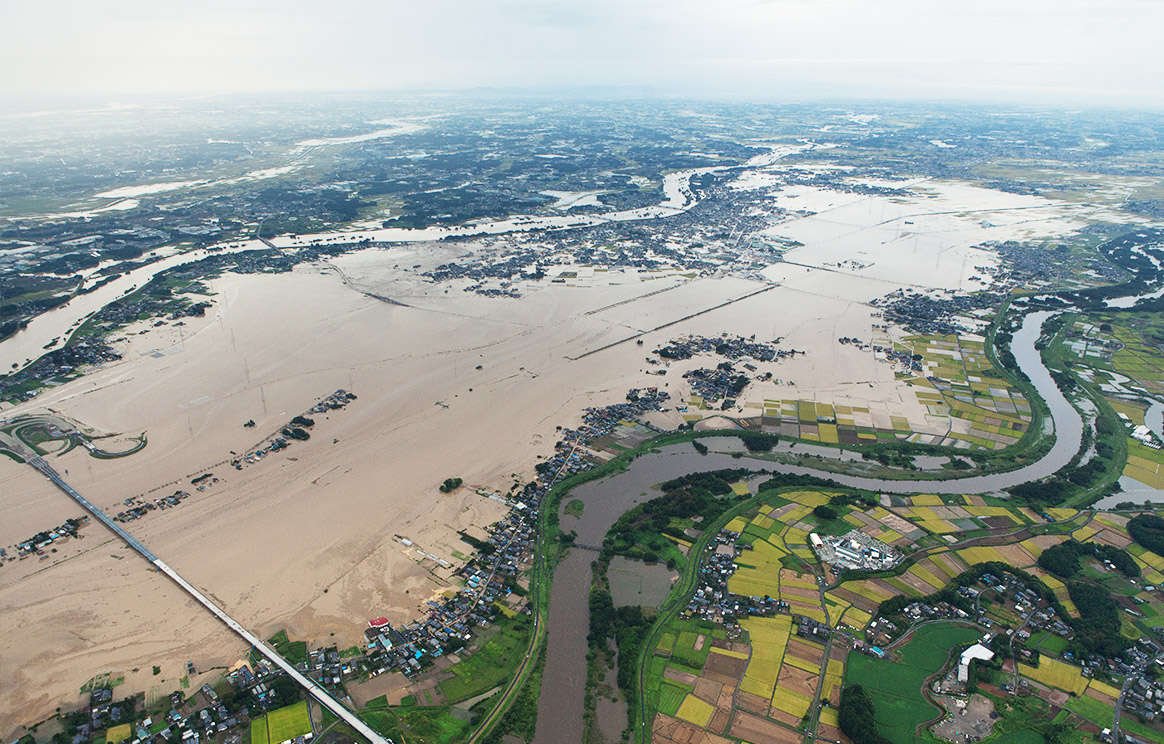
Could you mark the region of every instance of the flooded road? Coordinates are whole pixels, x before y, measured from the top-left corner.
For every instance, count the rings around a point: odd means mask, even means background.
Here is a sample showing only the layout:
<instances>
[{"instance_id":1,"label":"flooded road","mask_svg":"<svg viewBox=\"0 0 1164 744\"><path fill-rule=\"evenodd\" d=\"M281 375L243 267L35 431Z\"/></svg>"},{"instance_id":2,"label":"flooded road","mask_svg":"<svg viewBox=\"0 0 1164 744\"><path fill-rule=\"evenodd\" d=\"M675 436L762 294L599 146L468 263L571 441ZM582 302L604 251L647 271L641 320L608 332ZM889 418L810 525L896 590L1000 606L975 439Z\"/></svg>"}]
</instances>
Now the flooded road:
<instances>
[{"instance_id":1,"label":"flooded road","mask_svg":"<svg viewBox=\"0 0 1164 744\"><path fill-rule=\"evenodd\" d=\"M579 486L569 495L586 503L582 517L559 513L563 532L576 531L578 544L599 546L612 526L625 511L658 495L652 488L655 484L695 472L744 467L828 478L846 486L887 493L916 493L974 494L991 493L1052 474L1067 464L1081 447L1084 420L1059 391L1035 348L1043 323L1055 313L1039 312L1027 315L1020 330L1013 335L1012 353L1052 413L1044 425L1055 428L1056 442L1048 454L1036 462L1010 472L941 481L889 480L836 474L811 468L735 457L725 451L700 455L687 443L669 446L637 458L625 472ZM544 744L582 741L589 625L588 598L595 552L575 547L555 570L550 600L546 664L540 693L535 743Z\"/></svg>"}]
</instances>

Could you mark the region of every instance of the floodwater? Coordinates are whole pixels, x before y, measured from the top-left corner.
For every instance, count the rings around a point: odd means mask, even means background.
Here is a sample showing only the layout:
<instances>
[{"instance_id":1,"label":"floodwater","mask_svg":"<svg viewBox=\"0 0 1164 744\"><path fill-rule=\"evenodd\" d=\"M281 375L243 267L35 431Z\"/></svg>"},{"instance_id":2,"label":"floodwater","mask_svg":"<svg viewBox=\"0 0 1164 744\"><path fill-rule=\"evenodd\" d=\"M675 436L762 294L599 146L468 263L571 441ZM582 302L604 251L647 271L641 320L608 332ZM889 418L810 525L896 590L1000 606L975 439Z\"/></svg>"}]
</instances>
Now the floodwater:
<instances>
[{"instance_id":1,"label":"floodwater","mask_svg":"<svg viewBox=\"0 0 1164 744\"><path fill-rule=\"evenodd\" d=\"M662 562L650 563L621 556L617 556L612 559L607 571L613 605L617 607L631 606L658 607L670 592L673 583L678 577L678 572L668 568Z\"/></svg>"},{"instance_id":2,"label":"floodwater","mask_svg":"<svg viewBox=\"0 0 1164 744\"><path fill-rule=\"evenodd\" d=\"M54 339L60 339L53 349L63 346L68 337L83 321L115 300L146 285L158 273L215 255L221 255L266 248L258 239L239 243L214 247L212 251L207 249L200 249L174 254L123 274L112 281L89 293L76 296L64 305L32 318L27 327L0 343L0 369L7 373L14 366L23 367L47 353L44 347Z\"/></svg>"},{"instance_id":3,"label":"floodwater","mask_svg":"<svg viewBox=\"0 0 1164 744\"><path fill-rule=\"evenodd\" d=\"M690 179L697 175L725 170L725 165L677 171L666 175L663 184L664 200L655 206L599 214L540 217L516 216L503 220L448 227L441 226L417 229L393 228L365 231L344 231L303 235L288 235L275 238L268 245L291 250L313 244L350 243L366 240L381 242L410 243L430 241L452 236L494 235L585 227L612 222L647 220L676 215L692 208L699 202L690 186ZM206 257L212 251L219 254L266 248L263 242L252 240L237 244L222 244L170 256L127 273L92 293L75 297L66 304L35 317L26 328L0 343L0 368L5 371L26 366L46 354L45 346L55 339L60 339L59 346L81 322L114 300L144 285L160 272ZM798 146L772 147L770 152L751 159L742 167L764 167L793 153L818 147L816 143L806 142ZM354 142L402 133L401 127L419 126L404 122L393 122L396 128L353 137L300 142L301 147L315 147L344 142ZM281 169L256 171L234 180L240 181L266 177ZM183 186L186 182L127 188L166 190Z\"/></svg>"},{"instance_id":4,"label":"floodwater","mask_svg":"<svg viewBox=\"0 0 1164 744\"><path fill-rule=\"evenodd\" d=\"M582 518L561 514L562 531L576 530L579 545L598 546L622 513L659 494L651 490L655 484L695 472L744 467L831 478L842 485L886 493L911 493L915 492L969 494L991 493L1054 473L1068 463L1082 444L1083 419L1059 391L1035 348L1043 323L1055 313L1040 312L1027 315L1020 330L1014 334L1012 350L1018 363L1051 410L1052 418L1046 423L1057 431L1056 443L1043 459L1012 472L941 481L890 480L835 474L804 467L738 458L718 451L700 455L688 444L673 445L639 457L625 472L582 485L571 492L571 498L581 498L586 505ZM535 742L542 744L582 740L588 628L588 596L595 552L576 546L555 570L549 609L547 657L540 694Z\"/></svg>"}]
</instances>

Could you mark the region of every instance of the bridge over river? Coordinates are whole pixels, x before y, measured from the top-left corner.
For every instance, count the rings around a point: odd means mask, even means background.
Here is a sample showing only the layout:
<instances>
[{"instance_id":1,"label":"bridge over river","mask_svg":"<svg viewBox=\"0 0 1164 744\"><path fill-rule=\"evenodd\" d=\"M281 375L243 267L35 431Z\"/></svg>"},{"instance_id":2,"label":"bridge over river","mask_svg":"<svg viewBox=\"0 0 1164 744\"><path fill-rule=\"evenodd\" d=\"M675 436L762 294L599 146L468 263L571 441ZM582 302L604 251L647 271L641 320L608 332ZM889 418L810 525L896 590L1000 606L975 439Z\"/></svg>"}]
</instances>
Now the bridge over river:
<instances>
[{"instance_id":1,"label":"bridge over river","mask_svg":"<svg viewBox=\"0 0 1164 744\"><path fill-rule=\"evenodd\" d=\"M44 459L29 452L17 443L26 462L38 470L132 548L185 591L229 628L288 675L322 705L362 735L372 744L394 744L393 740L380 735L318 683L303 674L260 639L231 617L222 609L155 555L143 544L66 482ZM6 442L10 448L15 448L12 442Z\"/></svg>"}]
</instances>

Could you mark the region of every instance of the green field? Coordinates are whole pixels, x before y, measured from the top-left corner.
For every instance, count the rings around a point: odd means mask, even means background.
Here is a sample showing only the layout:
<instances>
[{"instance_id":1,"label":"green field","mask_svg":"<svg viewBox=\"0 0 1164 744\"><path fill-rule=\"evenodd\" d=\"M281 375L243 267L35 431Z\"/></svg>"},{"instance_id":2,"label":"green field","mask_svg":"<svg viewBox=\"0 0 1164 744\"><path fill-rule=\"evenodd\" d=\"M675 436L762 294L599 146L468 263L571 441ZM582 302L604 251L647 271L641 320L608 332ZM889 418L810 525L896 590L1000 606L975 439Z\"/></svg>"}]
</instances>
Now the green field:
<instances>
[{"instance_id":1,"label":"green field","mask_svg":"<svg viewBox=\"0 0 1164 744\"><path fill-rule=\"evenodd\" d=\"M915 735L917 725L938 715L939 710L924 699L921 690L926 677L940 670L947 660L952 647L976 641L980 634L973 629L954 625L939 624L924 627L917 630L911 640L899 649L900 662L853 653L849 655L846 667L845 684L861 684L873 697L876 719L881 734L895 744L911 744L916 741L930 741Z\"/></svg>"},{"instance_id":2,"label":"green field","mask_svg":"<svg viewBox=\"0 0 1164 744\"><path fill-rule=\"evenodd\" d=\"M497 686L509 677L521 657L527 642L528 619L523 617L519 620L505 620L498 623L500 630L481 648L451 667L452 677L438 683L448 702L453 703L474 697Z\"/></svg>"},{"instance_id":3,"label":"green field","mask_svg":"<svg viewBox=\"0 0 1164 744\"><path fill-rule=\"evenodd\" d=\"M362 718L375 729L397 741L405 741L409 744L451 744L462 741L472 725L450 715L450 706L441 707L400 707L385 709L365 709L360 712Z\"/></svg>"},{"instance_id":4,"label":"green field","mask_svg":"<svg viewBox=\"0 0 1164 744\"><path fill-rule=\"evenodd\" d=\"M659 712L671 716L675 715L687 694L691 690L685 689L685 685L681 686L668 680L662 683L660 687L660 694L658 706Z\"/></svg>"},{"instance_id":5,"label":"green field","mask_svg":"<svg viewBox=\"0 0 1164 744\"><path fill-rule=\"evenodd\" d=\"M267 718L264 716L252 720L250 728L250 738L251 744L268 744L269 740L267 722Z\"/></svg>"},{"instance_id":6,"label":"green field","mask_svg":"<svg viewBox=\"0 0 1164 744\"><path fill-rule=\"evenodd\" d=\"M265 717L253 720L251 726L251 744L278 744L312 732L306 701L301 701L289 706L271 711Z\"/></svg>"},{"instance_id":7,"label":"green field","mask_svg":"<svg viewBox=\"0 0 1164 744\"><path fill-rule=\"evenodd\" d=\"M270 638L268 642L284 659L293 664L306 663L308 659L308 651L306 642L299 641L293 642L289 640L285 630L281 630Z\"/></svg>"}]
</instances>

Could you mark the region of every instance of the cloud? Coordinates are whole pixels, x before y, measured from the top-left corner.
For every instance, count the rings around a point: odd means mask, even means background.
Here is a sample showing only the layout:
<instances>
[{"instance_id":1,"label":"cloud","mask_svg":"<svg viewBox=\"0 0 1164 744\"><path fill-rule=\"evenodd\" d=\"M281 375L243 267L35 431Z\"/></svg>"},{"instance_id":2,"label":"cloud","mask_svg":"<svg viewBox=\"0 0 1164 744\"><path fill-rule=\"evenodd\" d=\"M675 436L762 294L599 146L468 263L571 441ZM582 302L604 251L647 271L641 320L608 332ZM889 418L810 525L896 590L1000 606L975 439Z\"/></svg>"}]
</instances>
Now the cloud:
<instances>
[{"instance_id":1,"label":"cloud","mask_svg":"<svg viewBox=\"0 0 1164 744\"><path fill-rule=\"evenodd\" d=\"M1164 88L1157 78L1164 56L1153 35L1164 26L1164 4L1134 0L977 0L959 3L924 0L608 0L387 1L213 0L179 4L137 0L0 0L0 21L7 41L0 49L0 95L135 94L316 90L457 89L478 87L637 86L679 95L941 97L1070 99L1074 103L1162 105Z\"/></svg>"}]
</instances>

